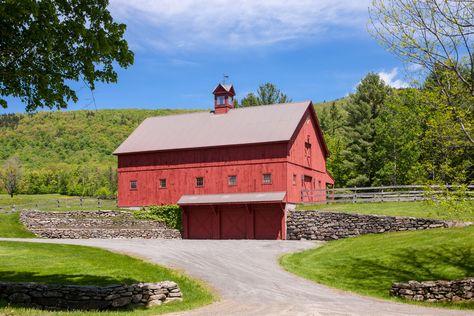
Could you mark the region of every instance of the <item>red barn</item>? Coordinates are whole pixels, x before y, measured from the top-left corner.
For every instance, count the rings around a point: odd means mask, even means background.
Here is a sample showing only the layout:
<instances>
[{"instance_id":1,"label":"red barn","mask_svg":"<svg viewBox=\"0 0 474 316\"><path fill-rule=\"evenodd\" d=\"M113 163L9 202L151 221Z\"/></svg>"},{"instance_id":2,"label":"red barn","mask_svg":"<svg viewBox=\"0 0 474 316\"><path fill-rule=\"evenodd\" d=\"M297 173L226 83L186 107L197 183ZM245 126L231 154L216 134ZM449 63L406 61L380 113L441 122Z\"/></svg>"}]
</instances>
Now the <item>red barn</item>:
<instances>
[{"instance_id":1,"label":"red barn","mask_svg":"<svg viewBox=\"0 0 474 316\"><path fill-rule=\"evenodd\" d=\"M220 84L213 91L215 98L214 111L147 118L113 153L118 156L118 202L121 207L141 206L161 204L179 204L183 210L184 238L229 239L285 239L285 227L286 211L301 200L301 189L319 189L335 183L326 169L327 148L311 101L233 109L234 87Z\"/></svg>"}]
</instances>

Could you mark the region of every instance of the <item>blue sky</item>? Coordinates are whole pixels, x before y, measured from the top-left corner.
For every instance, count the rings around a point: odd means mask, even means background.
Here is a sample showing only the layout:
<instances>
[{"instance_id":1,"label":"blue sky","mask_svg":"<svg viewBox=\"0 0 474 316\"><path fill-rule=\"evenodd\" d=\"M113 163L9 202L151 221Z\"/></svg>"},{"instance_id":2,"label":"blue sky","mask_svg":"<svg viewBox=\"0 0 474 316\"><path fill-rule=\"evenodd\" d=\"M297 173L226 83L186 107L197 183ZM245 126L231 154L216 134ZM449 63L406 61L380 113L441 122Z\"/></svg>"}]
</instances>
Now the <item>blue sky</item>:
<instances>
[{"instance_id":1,"label":"blue sky","mask_svg":"<svg viewBox=\"0 0 474 316\"><path fill-rule=\"evenodd\" d=\"M127 69L118 69L119 80L118 84L98 84L94 92L95 104L92 100L91 92L80 83L76 85L80 99L78 103L71 103L69 109L121 108L210 108L212 104L212 90L226 72L235 87L239 99L266 82L274 83L295 101L310 99L316 102L343 97L352 91L363 76L370 71L379 73L386 82L394 87L406 86L410 76L409 68L381 47L367 32L369 0L301 0L297 1L277 0L254 1L250 0L209 0L205 1L189 0L111 0L110 9L116 20L127 24L126 38L135 54L135 63ZM9 99L10 106L7 110L0 109L0 113L19 112L25 108L19 100Z\"/></svg>"}]
</instances>

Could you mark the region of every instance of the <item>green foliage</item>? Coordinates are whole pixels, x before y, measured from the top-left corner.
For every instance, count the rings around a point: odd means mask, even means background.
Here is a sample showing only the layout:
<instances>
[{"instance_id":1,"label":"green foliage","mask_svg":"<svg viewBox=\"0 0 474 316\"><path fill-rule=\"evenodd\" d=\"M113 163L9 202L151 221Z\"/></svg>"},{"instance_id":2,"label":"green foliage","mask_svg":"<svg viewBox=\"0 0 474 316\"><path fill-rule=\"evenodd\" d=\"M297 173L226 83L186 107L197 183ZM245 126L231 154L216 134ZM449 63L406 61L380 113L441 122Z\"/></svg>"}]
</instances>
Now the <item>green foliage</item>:
<instances>
[{"instance_id":1,"label":"green foliage","mask_svg":"<svg viewBox=\"0 0 474 316\"><path fill-rule=\"evenodd\" d=\"M345 181L348 186L369 186L373 183L375 176L378 162L375 155L376 120L387 96L390 90L380 78L377 74L369 73L361 82L357 87L356 93L352 95L351 100L346 108L347 113L347 118L345 126L345 137L347 141L347 149L342 154L344 158L343 167L345 170L346 177Z\"/></svg>"},{"instance_id":2,"label":"green foliage","mask_svg":"<svg viewBox=\"0 0 474 316\"><path fill-rule=\"evenodd\" d=\"M274 84L270 83L267 83L260 85L257 91L257 95L250 93L245 97L241 101L240 106L244 107L253 106L274 104L291 102L287 95L280 91Z\"/></svg>"},{"instance_id":3,"label":"green foliage","mask_svg":"<svg viewBox=\"0 0 474 316\"><path fill-rule=\"evenodd\" d=\"M18 192L22 174L21 167L21 163L17 157L12 157L5 161L2 170L0 170L0 184L3 184L3 186L6 191L11 197Z\"/></svg>"},{"instance_id":4,"label":"green foliage","mask_svg":"<svg viewBox=\"0 0 474 316\"><path fill-rule=\"evenodd\" d=\"M117 82L117 74L114 69L115 65L126 68L133 63L134 56L123 37L126 25L115 23L107 8L108 0L89 1L85 0L64 1L42 0L18 0L16 1L1 1L0 6L0 27L2 31L0 57L0 96L8 96L19 97L26 106L27 111L35 111L38 107L59 108L66 108L69 100L77 102L76 92L68 85L68 81L83 82L93 90L96 82ZM0 97L0 106L7 107L7 101Z\"/></svg>"},{"instance_id":5,"label":"green foliage","mask_svg":"<svg viewBox=\"0 0 474 316\"><path fill-rule=\"evenodd\" d=\"M154 220L164 222L168 227L177 229L181 231L182 229L182 219L181 208L177 205L161 205L157 206L151 206L145 209L140 210L134 212L134 216L139 219Z\"/></svg>"},{"instance_id":6,"label":"green foliage","mask_svg":"<svg viewBox=\"0 0 474 316\"><path fill-rule=\"evenodd\" d=\"M19 192L33 194L58 193L72 195L95 195L99 189L104 187L112 194L116 194L117 188L116 158L111 154L127 136L146 118L152 116L169 115L190 112L185 110L170 110L166 109L154 110L117 110L80 111L60 112L40 112L32 114L12 114L0 115L0 164L10 157L15 156L19 158L23 167L23 176L19 188Z\"/></svg>"},{"instance_id":7,"label":"green foliage","mask_svg":"<svg viewBox=\"0 0 474 316\"><path fill-rule=\"evenodd\" d=\"M410 280L445 280L460 279L472 276L474 272L474 226L462 228L440 229L418 231L376 234L368 235L329 242L322 247L294 254L286 255L280 259L280 263L289 271L316 282L365 295L389 299L389 290L393 282L406 282ZM467 302L464 307L474 309L474 304ZM450 308L458 304L449 304Z\"/></svg>"}]
</instances>

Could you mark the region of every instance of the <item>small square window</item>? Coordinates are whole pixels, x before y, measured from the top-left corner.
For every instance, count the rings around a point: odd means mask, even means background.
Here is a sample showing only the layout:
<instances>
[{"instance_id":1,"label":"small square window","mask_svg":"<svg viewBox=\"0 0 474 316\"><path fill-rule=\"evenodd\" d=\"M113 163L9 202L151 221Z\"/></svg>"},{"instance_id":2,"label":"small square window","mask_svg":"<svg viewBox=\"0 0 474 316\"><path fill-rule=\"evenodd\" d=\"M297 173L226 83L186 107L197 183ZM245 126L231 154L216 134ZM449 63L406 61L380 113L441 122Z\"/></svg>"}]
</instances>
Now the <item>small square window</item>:
<instances>
[{"instance_id":1,"label":"small square window","mask_svg":"<svg viewBox=\"0 0 474 316\"><path fill-rule=\"evenodd\" d=\"M196 187L204 187L204 178L202 177L196 177Z\"/></svg>"},{"instance_id":2,"label":"small square window","mask_svg":"<svg viewBox=\"0 0 474 316\"><path fill-rule=\"evenodd\" d=\"M131 180L130 183L130 189L132 190L136 190L137 188L137 180Z\"/></svg>"},{"instance_id":3,"label":"small square window","mask_svg":"<svg viewBox=\"0 0 474 316\"><path fill-rule=\"evenodd\" d=\"M167 183L166 179L160 179L159 182L159 187L161 188L165 188L167 187Z\"/></svg>"},{"instance_id":4,"label":"small square window","mask_svg":"<svg viewBox=\"0 0 474 316\"><path fill-rule=\"evenodd\" d=\"M271 184L272 182L272 174L270 173L266 173L264 174L263 175L263 184Z\"/></svg>"},{"instance_id":5,"label":"small square window","mask_svg":"<svg viewBox=\"0 0 474 316\"><path fill-rule=\"evenodd\" d=\"M224 105L225 103L225 96L217 96L217 105Z\"/></svg>"},{"instance_id":6,"label":"small square window","mask_svg":"<svg viewBox=\"0 0 474 316\"><path fill-rule=\"evenodd\" d=\"M228 184L229 186L233 186L237 185L236 178L236 176L234 175L230 175L232 176L228 176Z\"/></svg>"}]
</instances>

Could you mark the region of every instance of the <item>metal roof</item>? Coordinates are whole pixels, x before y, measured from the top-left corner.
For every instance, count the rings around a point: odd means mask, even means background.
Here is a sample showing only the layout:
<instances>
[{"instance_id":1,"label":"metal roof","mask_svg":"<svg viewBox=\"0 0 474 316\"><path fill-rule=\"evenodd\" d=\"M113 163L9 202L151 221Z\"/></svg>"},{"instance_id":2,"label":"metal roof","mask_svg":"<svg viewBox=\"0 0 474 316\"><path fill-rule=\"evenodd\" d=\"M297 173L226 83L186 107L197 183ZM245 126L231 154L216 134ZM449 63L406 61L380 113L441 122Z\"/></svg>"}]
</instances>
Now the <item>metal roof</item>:
<instances>
[{"instance_id":1,"label":"metal roof","mask_svg":"<svg viewBox=\"0 0 474 316\"><path fill-rule=\"evenodd\" d=\"M281 202L285 199L286 192L259 192L255 193L246 193L224 194L217 194L195 195L182 195L177 204L182 205L216 204L241 203L251 203L274 202Z\"/></svg>"},{"instance_id":2,"label":"metal roof","mask_svg":"<svg viewBox=\"0 0 474 316\"><path fill-rule=\"evenodd\" d=\"M311 101L251 107L232 109L226 114L215 114L211 112L204 112L147 118L135 130L114 152L114 154L193 148L273 142L290 140L307 108L311 105Z\"/></svg>"}]
</instances>

